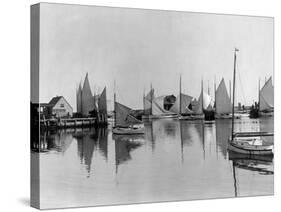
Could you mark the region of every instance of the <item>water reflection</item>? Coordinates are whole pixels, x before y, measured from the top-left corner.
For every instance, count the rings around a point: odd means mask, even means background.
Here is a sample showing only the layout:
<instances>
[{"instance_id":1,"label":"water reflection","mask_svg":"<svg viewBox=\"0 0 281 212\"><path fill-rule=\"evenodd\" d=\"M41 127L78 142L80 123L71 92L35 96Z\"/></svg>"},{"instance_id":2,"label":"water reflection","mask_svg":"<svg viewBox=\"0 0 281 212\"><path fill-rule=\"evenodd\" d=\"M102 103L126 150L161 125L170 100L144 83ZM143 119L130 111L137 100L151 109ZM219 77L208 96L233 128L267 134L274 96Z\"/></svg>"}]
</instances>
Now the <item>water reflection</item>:
<instances>
[{"instance_id":1,"label":"water reflection","mask_svg":"<svg viewBox=\"0 0 281 212\"><path fill-rule=\"evenodd\" d=\"M108 129L106 128L96 128L98 129L92 128L88 128L90 129L84 129L80 131L75 132L73 135L74 139L75 137L77 141L77 149L81 164L85 165L89 175L91 171L91 168L92 160L94 152L98 150L104 158L106 161L108 152L107 148L108 146Z\"/></svg>"},{"instance_id":2,"label":"water reflection","mask_svg":"<svg viewBox=\"0 0 281 212\"><path fill-rule=\"evenodd\" d=\"M118 170L118 166L132 159L131 156L131 152L136 149L142 146L144 140L144 136L142 135L113 135L113 139L115 142L115 155L116 171L117 174Z\"/></svg>"},{"instance_id":3,"label":"water reflection","mask_svg":"<svg viewBox=\"0 0 281 212\"><path fill-rule=\"evenodd\" d=\"M145 135L112 135L111 128L65 130L54 132L45 132L40 135L40 145L35 142L31 144L33 151L41 149L40 160L42 164L42 201L49 207L58 207L62 204L72 199L71 205L88 205L173 200L194 199L207 198L273 194L273 159L260 157L251 158L231 153L227 151L228 141L231 131L231 120L218 120L213 124L208 125L200 121L157 120L145 123ZM243 130L252 131L258 129L273 132L273 119L258 120L242 119L235 121L235 131ZM68 191L71 189L70 197L59 196L60 201L49 201L50 196L55 196L59 192ZM63 177L63 183L59 183ZM49 191L48 195L43 192Z\"/></svg>"}]
</instances>

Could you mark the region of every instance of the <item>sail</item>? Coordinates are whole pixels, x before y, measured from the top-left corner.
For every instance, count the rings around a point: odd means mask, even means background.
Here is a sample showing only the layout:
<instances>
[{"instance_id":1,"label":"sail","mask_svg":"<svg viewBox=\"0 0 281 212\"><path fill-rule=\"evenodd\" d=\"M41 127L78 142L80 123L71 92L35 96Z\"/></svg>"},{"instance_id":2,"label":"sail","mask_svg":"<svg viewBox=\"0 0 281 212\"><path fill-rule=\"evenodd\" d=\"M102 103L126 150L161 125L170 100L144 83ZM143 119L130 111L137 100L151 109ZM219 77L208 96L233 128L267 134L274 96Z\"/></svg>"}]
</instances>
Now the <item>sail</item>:
<instances>
[{"instance_id":1,"label":"sail","mask_svg":"<svg viewBox=\"0 0 281 212\"><path fill-rule=\"evenodd\" d=\"M261 90L259 94L260 95L259 100L260 98L260 111L271 110L274 108L274 88L272 82L272 77L270 77L268 81L265 84Z\"/></svg>"},{"instance_id":2,"label":"sail","mask_svg":"<svg viewBox=\"0 0 281 212\"><path fill-rule=\"evenodd\" d=\"M203 106L204 110L209 110L207 111L213 110L214 106L214 102L212 98L209 94L205 93L203 95Z\"/></svg>"},{"instance_id":3,"label":"sail","mask_svg":"<svg viewBox=\"0 0 281 212\"><path fill-rule=\"evenodd\" d=\"M82 92L82 114L85 115L89 115L89 112L93 110L95 108L94 101L91 90L88 78L88 74L87 72L84 82Z\"/></svg>"},{"instance_id":4,"label":"sail","mask_svg":"<svg viewBox=\"0 0 281 212\"><path fill-rule=\"evenodd\" d=\"M192 111L196 114L202 114L203 113L202 108L202 104L201 103L200 96L198 100L194 99L191 103L192 107Z\"/></svg>"},{"instance_id":5,"label":"sail","mask_svg":"<svg viewBox=\"0 0 281 212\"><path fill-rule=\"evenodd\" d=\"M172 114L172 113L164 109L164 100L165 96L160 96L158 97L153 99L152 102L152 115L159 115L168 114Z\"/></svg>"},{"instance_id":6,"label":"sail","mask_svg":"<svg viewBox=\"0 0 281 212\"><path fill-rule=\"evenodd\" d=\"M152 102L153 97L154 99L154 89L150 89L152 90L145 96L143 102L144 100L144 114L148 115L151 114Z\"/></svg>"},{"instance_id":7,"label":"sail","mask_svg":"<svg viewBox=\"0 0 281 212\"><path fill-rule=\"evenodd\" d=\"M137 119L133 116L130 114L132 110L132 109L128 107L117 102L115 102L115 108L116 118L115 123L116 121L116 126L121 126L125 127L136 124L142 123L141 121Z\"/></svg>"},{"instance_id":8,"label":"sail","mask_svg":"<svg viewBox=\"0 0 281 212\"><path fill-rule=\"evenodd\" d=\"M77 111L78 113L82 113L82 91L81 84L80 82L79 87L77 91L76 99L77 107Z\"/></svg>"},{"instance_id":9,"label":"sail","mask_svg":"<svg viewBox=\"0 0 281 212\"><path fill-rule=\"evenodd\" d=\"M106 87L105 87L99 97L98 102L98 108L100 113L107 114L107 106L106 91Z\"/></svg>"},{"instance_id":10,"label":"sail","mask_svg":"<svg viewBox=\"0 0 281 212\"><path fill-rule=\"evenodd\" d=\"M214 104L213 100L212 100L211 96L204 92L203 93L203 100L202 97L202 91L198 99L199 100L196 100L192 101L192 111L196 113L197 114L201 114L203 113L202 109L207 110L213 110ZM202 105L203 103L203 107Z\"/></svg>"},{"instance_id":11,"label":"sail","mask_svg":"<svg viewBox=\"0 0 281 212\"><path fill-rule=\"evenodd\" d=\"M176 102L174 104L170 109L170 111L171 111L178 114L181 112L183 114L189 114L193 112L188 108L192 101L193 97L190 96L185 94L181 94L181 99L180 101L180 97L179 95L176 99ZM181 103L181 107L180 105Z\"/></svg>"},{"instance_id":12,"label":"sail","mask_svg":"<svg viewBox=\"0 0 281 212\"><path fill-rule=\"evenodd\" d=\"M224 114L231 113L232 108L231 105L231 100L228 94L225 83L224 79L223 77L216 91L216 113L219 114Z\"/></svg>"}]
</instances>

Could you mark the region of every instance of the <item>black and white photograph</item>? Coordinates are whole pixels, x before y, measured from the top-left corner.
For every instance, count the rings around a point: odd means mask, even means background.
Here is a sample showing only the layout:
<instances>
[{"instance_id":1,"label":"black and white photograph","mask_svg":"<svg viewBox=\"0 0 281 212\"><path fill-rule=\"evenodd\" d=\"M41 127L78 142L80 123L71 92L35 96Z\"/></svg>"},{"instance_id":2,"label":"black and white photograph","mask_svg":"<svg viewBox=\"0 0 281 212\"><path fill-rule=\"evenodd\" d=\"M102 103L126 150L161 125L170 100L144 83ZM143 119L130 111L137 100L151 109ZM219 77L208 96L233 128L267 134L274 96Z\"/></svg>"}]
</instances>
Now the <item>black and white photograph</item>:
<instances>
[{"instance_id":1,"label":"black and white photograph","mask_svg":"<svg viewBox=\"0 0 281 212\"><path fill-rule=\"evenodd\" d=\"M31 35L30 112L31 206L40 209L49 209L146 203L260 196L274 195L274 89L275 85L274 66L274 18L267 16L256 16L161 10L46 3L39 3L30 6Z\"/></svg>"}]
</instances>

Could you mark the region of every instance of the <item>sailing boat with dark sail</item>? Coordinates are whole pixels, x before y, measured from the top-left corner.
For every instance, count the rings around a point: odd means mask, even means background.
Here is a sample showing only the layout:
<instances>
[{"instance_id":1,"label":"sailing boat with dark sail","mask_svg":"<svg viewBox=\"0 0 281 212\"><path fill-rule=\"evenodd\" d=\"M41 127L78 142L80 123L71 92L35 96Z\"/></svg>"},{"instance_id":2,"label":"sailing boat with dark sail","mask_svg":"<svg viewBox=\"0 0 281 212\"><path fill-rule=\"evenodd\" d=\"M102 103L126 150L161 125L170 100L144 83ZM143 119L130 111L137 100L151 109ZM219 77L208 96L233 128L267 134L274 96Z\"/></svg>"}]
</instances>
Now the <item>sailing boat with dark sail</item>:
<instances>
[{"instance_id":1,"label":"sailing boat with dark sail","mask_svg":"<svg viewBox=\"0 0 281 212\"><path fill-rule=\"evenodd\" d=\"M141 121L132 115L133 110L130 108L120 103L116 102L116 95L114 92L114 126L112 130L113 134L126 135L144 134L144 127L140 124L142 124L142 121Z\"/></svg>"},{"instance_id":2,"label":"sailing boat with dark sail","mask_svg":"<svg viewBox=\"0 0 281 212\"><path fill-rule=\"evenodd\" d=\"M234 114L235 94L235 90L236 68L236 61L238 49L235 48L234 55L234 62L233 83L233 90L232 111L232 132L231 137L229 143L228 149L237 153L252 155L260 155L273 156L273 145L265 145L262 139L262 136L273 136L273 133L261 132L246 132L234 133Z\"/></svg>"}]
</instances>

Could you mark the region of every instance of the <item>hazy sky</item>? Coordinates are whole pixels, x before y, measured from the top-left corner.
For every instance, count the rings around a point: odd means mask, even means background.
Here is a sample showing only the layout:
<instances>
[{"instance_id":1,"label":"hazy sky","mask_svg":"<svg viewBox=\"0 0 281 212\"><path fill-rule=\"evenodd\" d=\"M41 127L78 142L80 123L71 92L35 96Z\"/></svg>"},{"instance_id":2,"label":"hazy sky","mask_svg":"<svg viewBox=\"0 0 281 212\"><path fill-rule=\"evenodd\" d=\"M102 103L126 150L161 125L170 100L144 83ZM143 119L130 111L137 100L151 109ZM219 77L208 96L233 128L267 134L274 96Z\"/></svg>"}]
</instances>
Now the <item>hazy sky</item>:
<instances>
[{"instance_id":1,"label":"hazy sky","mask_svg":"<svg viewBox=\"0 0 281 212\"><path fill-rule=\"evenodd\" d=\"M182 75L182 86L184 92L197 98L200 93L200 81L203 76L205 91L209 82L211 91L213 95L215 76L218 85L220 79L224 77L227 83L232 78L233 70L233 53L236 46L239 50L237 65L242 84L237 76L237 99L243 103L250 104L258 98L258 80L260 76L263 85L265 77L273 76L273 18L224 15L182 12L130 9L52 4L41 4L40 41L40 102L48 102L53 96L62 95L66 98L76 111L76 88L88 71L92 92L101 91L103 87L107 86L107 98L112 101L114 80L116 80L117 94L117 100L122 103L134 108L143 108L142 98L144 91L149 92L150 82L155 89L156 95L173 94L177 95L179 91L179 76Z\"/></svg>"}]
</instances>

